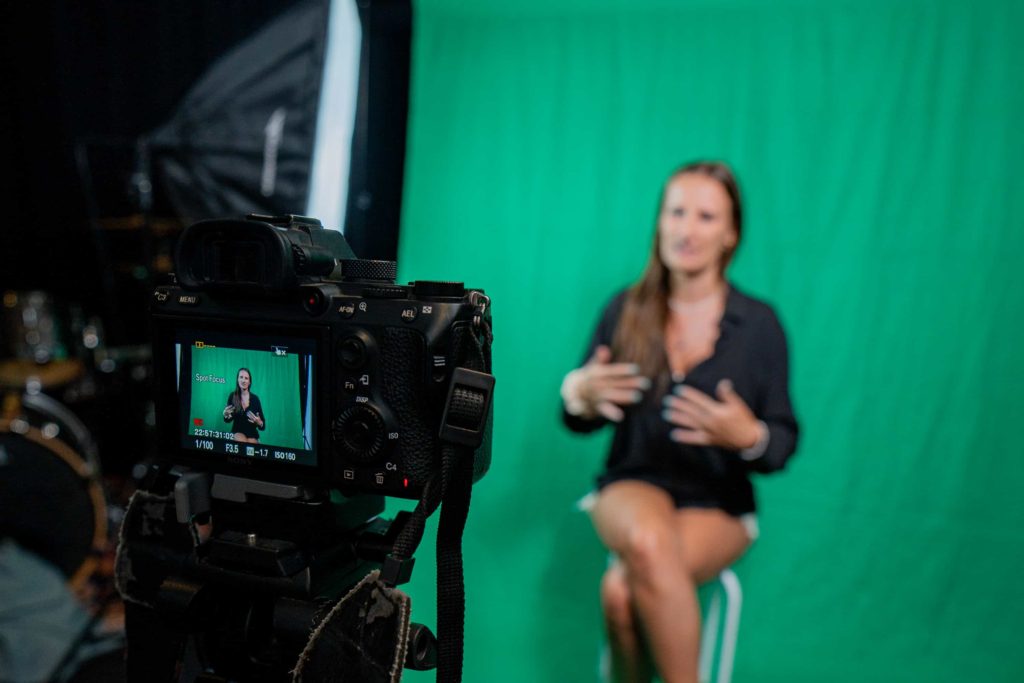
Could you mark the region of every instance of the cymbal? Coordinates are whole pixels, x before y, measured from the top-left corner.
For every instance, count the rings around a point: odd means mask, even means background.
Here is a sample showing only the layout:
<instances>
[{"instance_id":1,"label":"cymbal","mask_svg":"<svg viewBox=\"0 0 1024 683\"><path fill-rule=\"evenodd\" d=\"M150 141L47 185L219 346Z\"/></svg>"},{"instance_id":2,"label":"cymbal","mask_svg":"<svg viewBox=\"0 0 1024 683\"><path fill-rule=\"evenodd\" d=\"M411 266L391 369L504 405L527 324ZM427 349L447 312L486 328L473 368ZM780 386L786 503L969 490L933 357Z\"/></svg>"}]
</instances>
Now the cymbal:
<instances>
[{"instance_id":1,"label":"cymbal","mask_svg":"<svg viewBox=\"0 0 1024 683\"><path fill-rule=\"evenodd\" d=\"M22 389L34 381L39 383L41 388L50 388L65 385L78 378L84 371L84 366L80 360L74 359L51 361L45 364L38 364L30 360L20 359L8 359L0 361L0 387L7 389Z\"/></svg>"}]
</instances>

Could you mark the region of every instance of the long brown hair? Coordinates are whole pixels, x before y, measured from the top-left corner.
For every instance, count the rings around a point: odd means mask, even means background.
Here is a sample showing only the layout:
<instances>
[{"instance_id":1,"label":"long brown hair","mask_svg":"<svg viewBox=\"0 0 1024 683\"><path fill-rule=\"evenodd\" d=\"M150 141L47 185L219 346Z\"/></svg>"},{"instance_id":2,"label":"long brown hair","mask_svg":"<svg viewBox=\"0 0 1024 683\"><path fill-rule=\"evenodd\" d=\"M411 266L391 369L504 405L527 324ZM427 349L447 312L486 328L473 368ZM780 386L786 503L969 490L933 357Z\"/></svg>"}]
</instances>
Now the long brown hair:
<instances>
[{"instance_id":1,"label":"long brown hair","mask_svg":"<svg viewBox=\"0 0 1024 683\"><path fill-rule=\"evenodd\" d=\"M658 377L667 371L664 343L664 332L668 317L668 301L670 286L670 273L660 257L660 219L668 186L676 178L685 174L698 174L718 181L729 195L732 206L731 216L736 234L736 243L723 254L721 265L723 272L734 254L742 234L742 208L739 186L731 169L725 163L717 161L696 161L681 166L666 179L660 194L655 220L654 240L647 264L640 278L629 290L613 339L613 351L616 361L637 363L643 376Z\"/></svg>"},{"instance_id":2,"label":"long brown hair","mask_svg":"<svg viewBox=\"0 0 1024 683\"><path fill-rule=\"evenodd\" d=\"M248 368L242 367L236 372L236 386L234 390L231 394L231 403L236 411L242 411L242 406L241 395L242 391L238 382L238 375L243 371L245 371L249 377L250 381L249 392L252 397L252 373Z\"/></svg>"}]
</instances>

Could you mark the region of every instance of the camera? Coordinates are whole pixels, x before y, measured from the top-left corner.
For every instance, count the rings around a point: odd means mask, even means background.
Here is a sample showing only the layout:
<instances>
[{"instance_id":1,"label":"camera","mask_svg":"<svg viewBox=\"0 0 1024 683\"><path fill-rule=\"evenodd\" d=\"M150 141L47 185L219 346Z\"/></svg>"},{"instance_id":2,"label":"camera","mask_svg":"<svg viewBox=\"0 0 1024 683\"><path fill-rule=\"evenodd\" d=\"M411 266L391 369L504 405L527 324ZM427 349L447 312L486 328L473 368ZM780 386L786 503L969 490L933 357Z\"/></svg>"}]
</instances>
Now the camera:
<instances>
[{"instance_id":1,"label":"camera","mask_svg":"<svg viewBox=\"0 0 1024 683\"><path fill-rule=\"evenodd\" d=\"M175 283L155 289L152 305L157 398L157 428L161 454L176 464L215 474L285 485L417 499L440 466L443 442L474 446L473 481L481 479L490 465L491 387L489 341L481 347L479 330L490 329L490 301L483 291L449 281L422 281L395 285L395 262L357 259L339 232L324 229L317 219L292 215L277 217L251 215L243 220L206 220L187 227L178 242Z\"/></svg>"},{"instance_id":2,"label":"camera","mask_svg":"<svg viewBox=\"0 0 1024 683\"><path fill-rule=\"evenodd\" d=\"M128 681L166 680L173 671L204 671L193 680L302 681L339 680L377 681L367 673L436 668L444 680L457 680L461 665L463 591L461 541L473 484L488 471L491 451L491 318L489 297L458 282L429 281L395 284L395 262L357 259L342 236L309 217L251 215L244 219L208 220L187 227L178 241L173 282L155 289L151 306L159 454L125 512L116 561L116 583L126 603ZM439 624L445 624L437 640L426 625L410 623L409 598L395 587L409 580L426 519L443 503L437 534ZM418 499L416 510L399 512L392 521L381 518L385 496Z\"/></svg>"}]
</instances>

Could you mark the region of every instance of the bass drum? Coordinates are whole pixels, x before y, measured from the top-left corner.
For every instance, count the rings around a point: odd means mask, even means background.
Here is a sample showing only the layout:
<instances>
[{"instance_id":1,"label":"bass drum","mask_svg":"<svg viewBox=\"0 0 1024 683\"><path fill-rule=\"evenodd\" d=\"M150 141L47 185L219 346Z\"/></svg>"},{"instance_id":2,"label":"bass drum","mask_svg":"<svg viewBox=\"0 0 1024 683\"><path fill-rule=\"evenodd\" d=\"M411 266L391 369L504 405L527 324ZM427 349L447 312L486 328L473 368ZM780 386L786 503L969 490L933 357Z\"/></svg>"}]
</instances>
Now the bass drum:
<instances>
[{"instance_id":1,"label":"bass drum","mask_svg":"<svg viewBox=\"0 0 1024 683\"><path fill-rule=\"evenodd\" d=\"M67 577L73 589L82 588L96 568L107 541L107 506L100 482L96 445L84 424L69 409L45 394L9 393L4 399L0 422L0 536L9 536L19 544L55 566Z\"/></svg>"}]
</instances>

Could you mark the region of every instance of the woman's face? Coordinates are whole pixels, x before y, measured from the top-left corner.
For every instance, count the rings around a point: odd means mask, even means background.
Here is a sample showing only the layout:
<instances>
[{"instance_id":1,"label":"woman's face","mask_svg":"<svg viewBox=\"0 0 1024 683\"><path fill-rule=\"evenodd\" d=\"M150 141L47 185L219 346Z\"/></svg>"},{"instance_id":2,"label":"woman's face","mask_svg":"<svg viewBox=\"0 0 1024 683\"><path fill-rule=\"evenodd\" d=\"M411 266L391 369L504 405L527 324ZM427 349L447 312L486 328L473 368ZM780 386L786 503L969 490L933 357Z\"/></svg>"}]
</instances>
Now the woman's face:
<instances>
[{"instance_id":1,"label":"woman's face","mask_svg":"<svg viewBox=\"0 0 1024 683\"><path fill-rule=\"evenodd\" d=\"M251 383L251 379L248 372L244 370L239 370L237 377L237 383L239 388L243 390L247 390Z\"/></svg>"},{"instance_id":2,"label":"woman's face","mask_svg":"<svg viewBox=\"0 0 1024 683\"><path fill-rule=\"evenodd\" d=\"M674 177L667 186L659 220L659 255L663 263L671 272L693 277L709 270L720 271L725 253L736 245L737 235L732 219L732 203L726 189L715 179L697 173L687 173Z\"/></svg>"}]
</instances>

